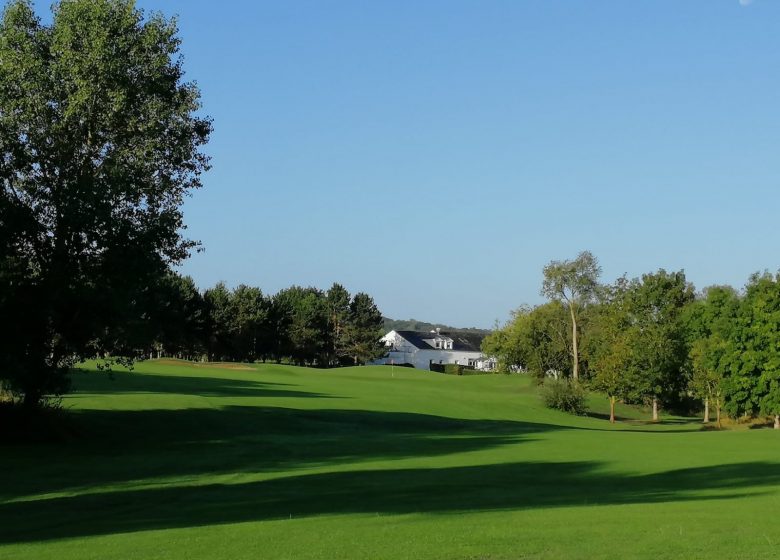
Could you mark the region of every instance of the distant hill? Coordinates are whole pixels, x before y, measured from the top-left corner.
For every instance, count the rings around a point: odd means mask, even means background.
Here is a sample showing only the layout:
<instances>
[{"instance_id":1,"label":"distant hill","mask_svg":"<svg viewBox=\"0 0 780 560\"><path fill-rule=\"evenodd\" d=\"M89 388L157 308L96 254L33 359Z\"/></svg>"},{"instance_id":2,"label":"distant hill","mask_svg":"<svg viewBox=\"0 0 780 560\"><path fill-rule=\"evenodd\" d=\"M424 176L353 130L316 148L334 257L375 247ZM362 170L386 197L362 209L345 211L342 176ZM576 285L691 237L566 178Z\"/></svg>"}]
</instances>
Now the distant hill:
<instances>
[{"instance_id":1,"label":"distant hill","mask_svg":"<svg viewBox=\"0 0 780 560\"><path fill-rule=\"evenodd\" d=\"M383 317L385 331L396 330L427 331L431 331L438 328L444 331L454 331L474 333L485 335L490 334L490 330L471 327L472 328L462 328L441 324L430 323L413 319L403 320L399 320Z\"/></svg>"}]
</instances>

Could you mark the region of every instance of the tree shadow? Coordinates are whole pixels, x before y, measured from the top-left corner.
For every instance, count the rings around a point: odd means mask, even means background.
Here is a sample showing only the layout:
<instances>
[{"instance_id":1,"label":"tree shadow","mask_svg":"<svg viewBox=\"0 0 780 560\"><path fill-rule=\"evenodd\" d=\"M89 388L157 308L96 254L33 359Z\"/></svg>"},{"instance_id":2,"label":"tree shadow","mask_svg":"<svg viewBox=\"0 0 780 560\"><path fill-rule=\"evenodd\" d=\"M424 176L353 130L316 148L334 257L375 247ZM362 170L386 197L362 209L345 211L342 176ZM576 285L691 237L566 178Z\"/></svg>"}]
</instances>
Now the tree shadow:
<instances>
[{"instance_id":1,"label":"tree shadow","mask_svg":"<svg viewBox=\"0 0 780 560\"><path fill-rule=\"evenodd\" d=\"M760 462L682 469L643 475L607 472L599 462L529 462L446 468L357 471L310 474L239 484L213 484L192 487L178 486L89 494L0 505L0 542L13 543L150 530L335 514L378 513L391 514L463 512L592 505L637 504L737 498L767 491L763 488L780 483L780 464Z\"/></svg>"},{"instance_id":2,"label":"tree shadow","mask_svg":"<svg viewBox=\"0 0 780 560\"><path fill-rule=\"evenodd\" d=\"M701 422L694 418L687 419L683 418L665 418L656 422L649 420L623 417L616 414L615 418L616 422L614 431L652 433L654 431L648 428L658 427L663 428L654 433L674 433L693 432L701 430ZM589 411L587 417L609 422L610 417L608 413L593 412ZM667 426L685 426L685 428L675 429L663 429ZM601 428L581 428L599 431L607 431L607 429ZM626 426L631 427L644 427L648 429L637 429L625 428Z\"/></svg>"},{"instance_id":3,"label":"tree shadow","mask_svg":"<svg viewBox=\"0 0 780 560\"><path fill-rule=\"evenodd\" d=\"M78 398L86 394L125 394L130 393L153 394L182 394L209 397L270 397L321 398L347 398L331 395L283 388L279 387L295 387L290 384L273 383L251 379L244 379L198 376L161 375L148 373L138 374L123 372L114 372L110 373L86 371L73 374L74 390L70 398Z\"/></svg>"},{"instance_id":4,"label":"tree shadow","mask_svg":"<svg viewBox=\"0 0 780 560\"><path fill-rule=\"evenodd\" d=\"M0 500L62 491L80 492L104 485L151 479L179 479L207 475L268 472L359 461L427 457L480 450L524 441L542 432L565 428L552 425L513 421L456 419L424 414L331 409L298 409L277 407L228 406L219 408L170 410L74 410L66 419L78 436L71 441L45 446L27 445L7 446L5 459L0 467Z\"/></svg>"}]
</instances>

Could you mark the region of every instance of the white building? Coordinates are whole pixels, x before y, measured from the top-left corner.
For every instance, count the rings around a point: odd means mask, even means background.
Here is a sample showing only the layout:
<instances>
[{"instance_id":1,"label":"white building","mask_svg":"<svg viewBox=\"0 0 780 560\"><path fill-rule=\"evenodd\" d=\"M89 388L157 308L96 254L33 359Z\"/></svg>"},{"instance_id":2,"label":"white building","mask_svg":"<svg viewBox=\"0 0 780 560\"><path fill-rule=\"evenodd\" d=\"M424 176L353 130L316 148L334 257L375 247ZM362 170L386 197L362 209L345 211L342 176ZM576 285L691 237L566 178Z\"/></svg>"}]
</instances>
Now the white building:
<instances>
[{"instance_id":1,"label":"white building","mask_svg":"<svg viewBox=\"0 0 780 560\"><path fill-rule=\"evenodd\" d=\"M385 345L388 352L386 356L373 362L377 364L412 364L416 368L429 370L431 363L442 364L457 364L472 367L483 370L492 370L495 366L495 361L485 356L480 350L480 346L483 336L475 333L442 332L438 329L430 332L410 331L389 331L381 340Z\"/></svg>"}]
</instances>

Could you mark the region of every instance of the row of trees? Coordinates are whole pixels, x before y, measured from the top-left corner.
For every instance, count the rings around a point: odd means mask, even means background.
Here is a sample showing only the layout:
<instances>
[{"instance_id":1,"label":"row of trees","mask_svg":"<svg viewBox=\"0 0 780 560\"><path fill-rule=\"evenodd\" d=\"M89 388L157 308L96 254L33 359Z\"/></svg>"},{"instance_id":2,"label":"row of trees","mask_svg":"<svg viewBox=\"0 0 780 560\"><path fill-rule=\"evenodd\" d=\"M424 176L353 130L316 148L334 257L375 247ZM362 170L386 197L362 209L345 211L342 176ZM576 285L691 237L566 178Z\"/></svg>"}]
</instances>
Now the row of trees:
<instances>
[{"instance_id":1,"label":"row of trees","mask_svg":"<svg viewBox=\"0 0 780 560\"><path fill-rule=\"evenodd\" d=\"M519 308L507 324L486 338L482 350L499 358L502 369L523 368L541 380L548 376L563 376L583 382L609 396L612 423L615 419L614 410L616 402L651 404L653 419L657 421L659 405L675 410L690 410L699 401L704 409L704 422L709 422L712 409L720 426L722 411L733 417L774 416L776 428L780 428L780 275L754 274L742 292L728 286L714 286L698 294L683 273L661 270L633 279L621 277L611 284L598 283L601 270L594 256L586 251L571 261L554 261L544 269L543 293L551 300L539 306Z\"/></svg>"},{"instance_id":2,"label":"row of trees","mask_svg":"<svg viewBox=\"0 0 780 560\"><path fill-rule=\"evenodd\" d=\"M265 295L260 288L241 285L230 291L223 282L200 293L191 278L169 273L160 282L151 305L143 352L156 357L167 356L215 361L288 361L299 364L323 367L364 363L382 354L383 350L379 340L383 332L383 317L369 294L358 293L353 296L341 285L336 283L326 291L295 286L283 290L272 296Z\"/></svg>"}]
</instances>

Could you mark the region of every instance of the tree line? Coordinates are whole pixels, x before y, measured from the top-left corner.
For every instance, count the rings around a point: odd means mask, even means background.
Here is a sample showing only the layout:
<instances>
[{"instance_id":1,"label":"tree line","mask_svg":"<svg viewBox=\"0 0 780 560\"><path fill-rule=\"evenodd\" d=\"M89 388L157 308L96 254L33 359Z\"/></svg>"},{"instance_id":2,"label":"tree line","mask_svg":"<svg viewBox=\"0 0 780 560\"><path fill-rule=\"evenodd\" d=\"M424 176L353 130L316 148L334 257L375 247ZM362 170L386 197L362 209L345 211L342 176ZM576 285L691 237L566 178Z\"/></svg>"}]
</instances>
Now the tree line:
<instances>
[{"instance_id":1,"label":"tree line","mask_svg":"<svg viewBox=\"0 0 780 560\"><path fill-rule=\"evenodd\" d=\"M703 411L704 421L709 422L713 414L719 427L724 414L735 419L773 416L775 428L780 428L780 274L756 273L750 277L743 291L729 286L711 286L698 293L682 271L670 272L662 269L631 279L621 277L611 283L599 283L601 269L592 253L584 252L571 260L551 262L544 270L543 293L550 301L534 307L524 306L514 312L509 322L484 340L483 351L497 357L502 370L525 370L541 381L550 377L565 377L608 395L611 421L615 422L615 403L620 402L652 406L652 419L657 420L660 406L679 412Z\"/></svg>"},{"instance_id":2,"label":"tree line","mask_svg":"<svg viewBox=\"0 0 780 560\"><path fill-rule=\"evenodd\" d=\"M383 333L383 318L372 297L362 292L351 295L341 284L335 283L326 291L311 287L292 286L272 295L265 295L260 288L242 284L231 290L222 282L202 292L198 290L192 278L169 272L160 281L150 303L143 346L128 349L132 354L153 357L175 357L193 360L252 362L259 361L291 362L295 364L322 367L362 364L381 355L383 348L379 341Z\"/></svg>"}]
</instances>

